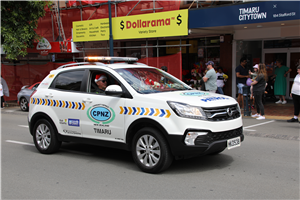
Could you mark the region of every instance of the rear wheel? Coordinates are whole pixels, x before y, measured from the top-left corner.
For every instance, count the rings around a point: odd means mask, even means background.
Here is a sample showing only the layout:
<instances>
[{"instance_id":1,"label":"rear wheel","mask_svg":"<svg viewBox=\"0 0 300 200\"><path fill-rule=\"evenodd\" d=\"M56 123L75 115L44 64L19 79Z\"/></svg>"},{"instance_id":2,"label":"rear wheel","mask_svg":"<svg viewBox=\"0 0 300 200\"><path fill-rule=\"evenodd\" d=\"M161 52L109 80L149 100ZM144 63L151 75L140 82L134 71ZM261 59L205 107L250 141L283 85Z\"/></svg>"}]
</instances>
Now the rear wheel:
<instances>
[{"instance_id":1,"label":"rear wheel","mask_svg":"<svg viewBox=\"0 0 300 200\"><path fill-rule=\"evenodd\" d=\"M34 143L36 147L39 151L40 152L44 154L49 154L57 152L61 145L61 143L57 138L57 134L56 130L53 125L49 121L45 119L41 119L35 124L33 132L33 137Z\"/></svg>"},{"instance_id":2,"label":"rear wheel","mask_svg":"<svg viewBox=\"0 0 300 200\"><path fill-rule=\"evenodd\" d=\"M142 171L149 173L158 173L168 168L172 164L173 157L165 139L162 137L160 132L155 129L146 127L148 128L143 128L137 132L133 139L132 148L132 152L133 158L135 162Z\"/></svg>"},{"instance_id":3,"label":"rear wheel","mask_svg":"<svg viewBox=\"0 0 300 200\"><path fill-rule=\"evenodd\" d=\"M27 102L26 97L25 99L24 97L20 99L20 107L22 111L28 111L29 107L28 106L28 100Z\"/></svg>"}]
</instances>

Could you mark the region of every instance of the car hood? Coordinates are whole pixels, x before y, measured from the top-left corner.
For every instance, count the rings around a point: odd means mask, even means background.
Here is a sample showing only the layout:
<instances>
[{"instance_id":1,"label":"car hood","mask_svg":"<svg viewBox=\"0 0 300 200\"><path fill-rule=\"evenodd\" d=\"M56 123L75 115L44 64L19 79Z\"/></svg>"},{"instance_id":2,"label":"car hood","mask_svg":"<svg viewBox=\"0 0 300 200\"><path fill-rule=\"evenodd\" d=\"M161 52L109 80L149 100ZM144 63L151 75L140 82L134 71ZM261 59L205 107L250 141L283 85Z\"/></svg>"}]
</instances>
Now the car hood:
<instances>
[{"instance_id":1,"label":"car hood","mask_svg":"<svg viewBox=\"0 0 300 200\"><path fill-rule=\"evenodd\" d=\"M150 94L154 99L158 99L167 101L171 101L175 102L184 103L191 105L205 107L214 107L232 105L237 104L237 101L233 98L229 96L215 93L205 92L207 91L191 90L184 90L186 91L181 91L167 92Z\"/></svg>"}]
</instances>

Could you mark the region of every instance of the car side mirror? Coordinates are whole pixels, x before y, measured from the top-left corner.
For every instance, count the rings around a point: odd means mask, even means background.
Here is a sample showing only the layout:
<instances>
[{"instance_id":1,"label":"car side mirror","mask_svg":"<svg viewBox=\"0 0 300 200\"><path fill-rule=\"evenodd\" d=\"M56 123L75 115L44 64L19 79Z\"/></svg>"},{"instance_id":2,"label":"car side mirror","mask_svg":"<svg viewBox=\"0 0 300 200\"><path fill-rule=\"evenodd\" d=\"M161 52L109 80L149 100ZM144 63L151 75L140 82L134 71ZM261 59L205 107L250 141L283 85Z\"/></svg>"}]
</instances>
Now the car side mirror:
<instances>
[{"instance_id":1,"label":"car side mirror","mask_svg":"<svg viewBox=\"0 0 300 200\"><path fill-rule=\"evenodd\" d=\"M105 93L106 95L115 96L121 96L123 95L123 91L121 87L118 85L110 85L105 89Z\"/></svg>"}]
</instances>

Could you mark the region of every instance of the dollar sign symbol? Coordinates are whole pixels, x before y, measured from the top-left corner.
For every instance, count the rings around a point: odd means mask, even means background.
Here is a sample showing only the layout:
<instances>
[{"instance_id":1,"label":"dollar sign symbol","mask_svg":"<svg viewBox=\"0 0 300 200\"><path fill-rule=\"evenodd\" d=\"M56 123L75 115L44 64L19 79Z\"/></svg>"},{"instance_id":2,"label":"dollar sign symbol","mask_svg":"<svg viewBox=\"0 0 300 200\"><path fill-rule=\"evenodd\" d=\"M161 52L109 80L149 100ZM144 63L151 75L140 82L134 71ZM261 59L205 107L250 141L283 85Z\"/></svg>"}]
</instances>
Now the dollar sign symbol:
<instances>
[{"instance_id":1,"label":"dollar sign symbol","mask_svg":"<svg viewBox=\"0 0 300 200\"><path fill-rule=\"evenodd\" d=\"M123 30L124 28L124 22L123 19L120 23L120 25L121 27L119 28Z\"/></svg>"},{"instance_id":2,"label":"dollar sign symbol","mask_svg":"<svg viewBox=\"0 0 300 200\"><path fill-rule=\"evenodd\" d=\"M182 22L181 17L183 17L179 14L177 17L178 22L176 23L179 25L179 27Z\"/></svg>"}]
</instances>

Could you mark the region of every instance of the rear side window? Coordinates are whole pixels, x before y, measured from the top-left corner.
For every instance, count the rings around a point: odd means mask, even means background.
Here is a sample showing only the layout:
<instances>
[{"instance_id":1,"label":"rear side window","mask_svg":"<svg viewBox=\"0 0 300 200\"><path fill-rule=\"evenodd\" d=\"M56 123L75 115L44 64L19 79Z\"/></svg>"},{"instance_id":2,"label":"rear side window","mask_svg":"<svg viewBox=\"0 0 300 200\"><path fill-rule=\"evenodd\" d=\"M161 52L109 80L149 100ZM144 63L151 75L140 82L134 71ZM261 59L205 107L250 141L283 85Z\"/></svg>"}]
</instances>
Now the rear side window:
<instances>
[{"instance_id":1,"label":"rear side window","mask_svg":"<svg viewBox=\"0 0 300 200\"><path fill-rule=\"evenodd\" d=\"M60 73L55 79L51 86L51 88L66 90L76 91L80 91L81 86L83 77L84 75L84 70L79 70L77 71L71 71Z\"/></svg>"}]
</instances>

